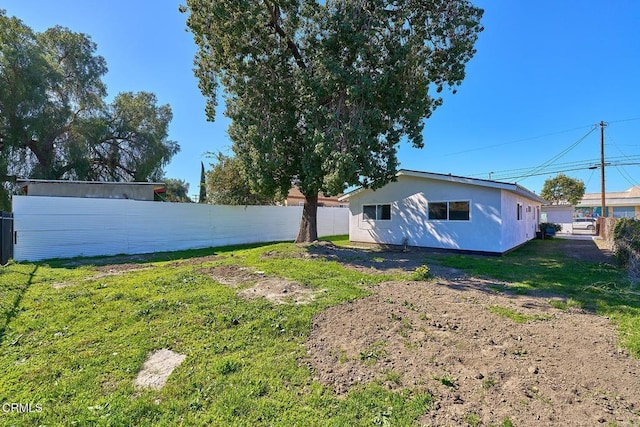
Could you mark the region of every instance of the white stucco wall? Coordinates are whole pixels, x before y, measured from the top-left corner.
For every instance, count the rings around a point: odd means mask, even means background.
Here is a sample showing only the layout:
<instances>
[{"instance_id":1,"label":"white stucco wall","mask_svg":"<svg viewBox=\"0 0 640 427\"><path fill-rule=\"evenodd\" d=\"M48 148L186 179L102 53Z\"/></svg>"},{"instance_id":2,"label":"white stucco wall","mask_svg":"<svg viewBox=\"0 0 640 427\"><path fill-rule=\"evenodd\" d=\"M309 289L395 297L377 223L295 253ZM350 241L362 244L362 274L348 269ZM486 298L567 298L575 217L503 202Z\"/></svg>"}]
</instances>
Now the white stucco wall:
<instances>
[{"instance_id":1,"label":"white stucco wall","mask_svg":"<svg viewBox=\"0 0 640 427\"><path fill-rule=\"evenodd\" d=\"M526 242L535 238L538 225L540 203L536 202L518 194L505 190L501 190L501 215L503 220L502 235L502 248L501 252L505 252ZM522 220L517 220L517 207L518 203L522 204Z\"/></svg>"},{"instance_id":2,"label":"white stucco wall","mask_svg":"<svg viewBox=\"0 0 640 427\"><path fill-rule=\"evenodd\" d=\"M378 190L363 190L350 196L350 215L349 233L350 241L402 245L406 237L410 246L503 253L535 237L537 223L536 210L539 204L518 194L495 188L407 176L399 176L397 182L393 182ZM435 202L454 201L470 201L470 221L458 221L429 220L427 206L429 201ZM362 217L362 205L391 204L391 220L367 220ZM523 221L517 221L517 202L523 203ZM532 207L527 213L527 206Z\"/></svg>"}]
</instances>

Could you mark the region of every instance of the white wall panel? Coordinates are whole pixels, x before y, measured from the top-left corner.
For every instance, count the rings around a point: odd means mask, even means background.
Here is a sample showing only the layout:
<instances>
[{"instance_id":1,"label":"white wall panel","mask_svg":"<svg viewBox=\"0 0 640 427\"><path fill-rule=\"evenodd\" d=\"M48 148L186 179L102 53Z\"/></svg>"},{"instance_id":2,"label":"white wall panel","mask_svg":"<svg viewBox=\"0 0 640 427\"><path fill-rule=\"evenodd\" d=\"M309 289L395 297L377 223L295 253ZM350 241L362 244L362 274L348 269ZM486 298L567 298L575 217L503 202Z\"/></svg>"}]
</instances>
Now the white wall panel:
<instances>
[{"instance_id":1,"label":"white wall panel","mask_svg":"<svg viewBox=\"0 0 640 427\"><path fill-rule=\"evenodd\" d=\"M293 240L297 235L303 207L245 206L215 206L198 204L149 202L117 199L91 199L56 197L13 196L14 228L17 233L17 242L14 248L14 258L19 261L69 257L144 253L190 249L237 244ZM349 211L344 208L318 208L318 235L324 236L348 233Z\"/></svg>"}]
</instances>

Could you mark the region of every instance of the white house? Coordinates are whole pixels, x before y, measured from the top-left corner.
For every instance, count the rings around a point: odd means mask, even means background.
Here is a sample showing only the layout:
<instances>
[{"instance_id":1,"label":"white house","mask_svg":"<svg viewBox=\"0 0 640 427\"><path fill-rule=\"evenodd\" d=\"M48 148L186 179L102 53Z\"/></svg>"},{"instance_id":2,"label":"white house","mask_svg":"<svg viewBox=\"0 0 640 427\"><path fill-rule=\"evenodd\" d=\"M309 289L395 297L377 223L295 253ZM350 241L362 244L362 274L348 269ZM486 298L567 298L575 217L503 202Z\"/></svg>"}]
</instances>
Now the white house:
<instances>
[{"instance_id":1,"label":"white house","mask_svg":"<svg viewBox=\"0 0 640 427\"><path fill-rule=\"evenodd\" d=\"M378 190L358 189L344 195L350 204L349 236L352 242L359 242L413 246L503 254L536 237L537 228L540 221L540 209L544 200L532 192L517 184L410 170L400 170L397 174L397 181L389 183Z\"/></svg>"}]
</instances>

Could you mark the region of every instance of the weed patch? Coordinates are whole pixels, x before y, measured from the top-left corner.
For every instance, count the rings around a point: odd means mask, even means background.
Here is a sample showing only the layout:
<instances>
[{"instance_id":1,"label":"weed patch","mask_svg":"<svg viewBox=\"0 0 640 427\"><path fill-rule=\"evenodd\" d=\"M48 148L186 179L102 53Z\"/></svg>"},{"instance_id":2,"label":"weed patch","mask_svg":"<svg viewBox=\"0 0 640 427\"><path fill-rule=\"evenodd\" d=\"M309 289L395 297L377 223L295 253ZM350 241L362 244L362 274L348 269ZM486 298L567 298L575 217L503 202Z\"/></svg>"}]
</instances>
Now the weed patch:
<instances>
[{"instance_id":1,"label":"weed patch","mask_svg":"<svg viewBox=\"0 0 640 427\"><path fill-rule=\"evenodd\" d=\"M519 312L513 309L507 307L497 306L489 306L489 311L493 313L502 317L507 318L517 323L526 323L532 321L548 320L550 316L546 315L527 315Z\"/></svg>"}]
</instances>

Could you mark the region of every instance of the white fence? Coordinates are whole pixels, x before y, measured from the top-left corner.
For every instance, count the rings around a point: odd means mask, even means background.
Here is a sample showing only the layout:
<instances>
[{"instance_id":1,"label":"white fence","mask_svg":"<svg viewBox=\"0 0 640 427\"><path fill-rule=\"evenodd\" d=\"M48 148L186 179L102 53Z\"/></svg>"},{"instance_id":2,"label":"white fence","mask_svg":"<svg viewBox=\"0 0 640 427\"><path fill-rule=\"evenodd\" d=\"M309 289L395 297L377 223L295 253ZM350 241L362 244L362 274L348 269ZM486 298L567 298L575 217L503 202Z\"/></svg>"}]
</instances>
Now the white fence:
<instances>
[{"instance_id":1,"label":"white fence","mask_svg":"<svg viewBox=\"0 0 640 427\"><path fill-rule=\"evenodd\" d=\"M73 257L124 254L134 254L202 248L238 244L294 240L298 231L303 207L255 206L219 206L184 203L167 203L127 200L28 196L13 196L14 229L17 233L14 248L14 258L18 261ZM349 209L344 208L318 208L318 236L348 234Z\"/></svg>"}]
</instances>

